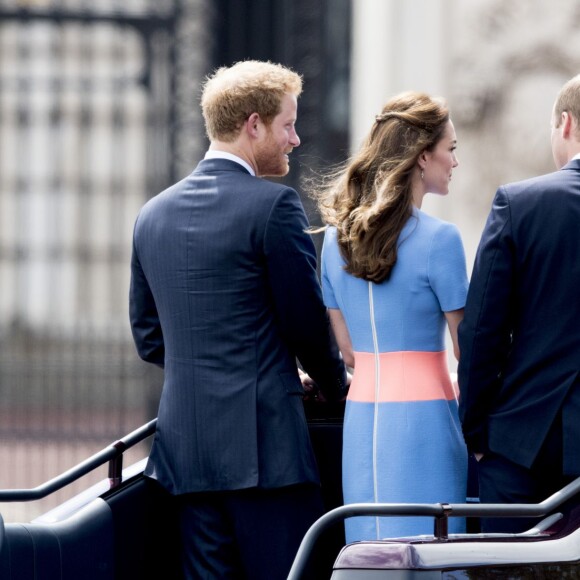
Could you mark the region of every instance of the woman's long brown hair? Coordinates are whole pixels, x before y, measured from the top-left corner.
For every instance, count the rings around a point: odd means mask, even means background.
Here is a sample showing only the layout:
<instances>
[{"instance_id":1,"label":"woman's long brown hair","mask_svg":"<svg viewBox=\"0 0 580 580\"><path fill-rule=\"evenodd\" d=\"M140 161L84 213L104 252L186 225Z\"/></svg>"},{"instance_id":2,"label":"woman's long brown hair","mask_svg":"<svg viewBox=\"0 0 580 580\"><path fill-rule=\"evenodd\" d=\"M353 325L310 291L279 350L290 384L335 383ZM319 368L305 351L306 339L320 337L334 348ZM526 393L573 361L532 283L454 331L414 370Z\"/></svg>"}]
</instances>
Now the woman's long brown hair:
<instances>
[{"instance_id":1,"label":"woman's long brown hair","mask_svg":"<svg viewBox=\"0 0 580 580\"><path fill-rule=\"evenodd\" d=\"M378 283L388 279L397 260L397 243L403 227L412 214L411 176L421 153L426 150L432 150L441 138L449 118L449 111L444 103L423 93L407 92L394 97L384 107L358 153L340 169L328 178L326 184L313 193L324 223L337 227L339 249L346 262L345 270L354 276Z\"/></svg>"}]
</instances>

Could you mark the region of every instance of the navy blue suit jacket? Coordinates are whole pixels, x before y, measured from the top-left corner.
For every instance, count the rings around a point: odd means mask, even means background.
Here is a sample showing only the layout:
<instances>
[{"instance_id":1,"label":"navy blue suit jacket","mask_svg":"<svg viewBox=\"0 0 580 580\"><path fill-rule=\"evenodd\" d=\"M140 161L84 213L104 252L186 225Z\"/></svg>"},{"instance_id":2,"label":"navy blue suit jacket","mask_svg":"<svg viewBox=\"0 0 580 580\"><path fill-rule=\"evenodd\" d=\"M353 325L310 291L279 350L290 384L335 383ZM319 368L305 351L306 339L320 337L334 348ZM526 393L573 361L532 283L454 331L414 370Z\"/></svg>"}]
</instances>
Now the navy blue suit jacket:
<instances>
[{"instance_id":1,"label":"navy blue suit jacket","mask_svg":"<svg viewBox=\"0 0 580 580\"><path fill-rule=\"evenodd\" d=\"M468 447L475 452L494 451L525 467L531 467L557 414L562 412L564 472L580 475L580 160L573 160L560 171L532 179L499 187L479 245L467 300L465 317L458 330L461 354L458 373L460 389L460 414Z\"/></svg>"},{"instance_id":2,"label":"navy blue suit jacket","mask_svg":"<svg viewBox=\"0 0 580 580\"><path fill-rule=\"evenodd\" d=\"M338 397L344 387L344 366L333 343L316 273L316 253L309 235L304 232L308 225L298 194L291 188L251 176L240 164L224 159L202 160L192 174L149 201L140 211L134 230L130 300L131 325L138 352L143 359L164 367L164 383L160 404L157 430L146 472L174 494L212 490L232 490L258 486L268 488L319 480L302 404L303 390L297 373L296 358L329 397Z\"/></svg>"}]
</instances>

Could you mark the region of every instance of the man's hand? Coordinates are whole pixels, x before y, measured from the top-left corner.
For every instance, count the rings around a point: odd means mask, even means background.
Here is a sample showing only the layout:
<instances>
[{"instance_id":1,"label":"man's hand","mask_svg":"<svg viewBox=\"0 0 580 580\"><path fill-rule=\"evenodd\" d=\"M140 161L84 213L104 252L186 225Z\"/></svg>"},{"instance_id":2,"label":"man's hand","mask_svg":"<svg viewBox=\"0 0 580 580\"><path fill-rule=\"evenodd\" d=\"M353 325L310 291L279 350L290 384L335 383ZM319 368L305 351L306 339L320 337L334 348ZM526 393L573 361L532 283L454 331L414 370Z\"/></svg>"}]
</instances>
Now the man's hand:
<instances>
[{"instance_id":1,"label":"man's hand","mask_svg":"<svg viewBox=\"0 0 580 580\"><path fill-rule=\"evenodd\" d=\"M305 392L305 400L314 400L318 402L326 402L326 399L317 385L309 375L299 368L298 369L299 377ZM352 381L352 374L348 371L346 374L346 385L349 387ZM347 397L345 396L339 401L345 401Z\"/></svg>"},{"instance_id":2,"label":"man's hand","mask_svg":"<svg viewBox=\"0 0 580 580\"><path fill-rule=\"evenodd\" d=\"M310 393L316 389L316 383L311 379L309 375L299 368L298 367L298 372L300 380L304 389L306 393Z\"/></svg>"},{"instance_id":3,"label":"man's hand","mask_svg":"<svg viewBox=\"0 0 580 580\"><path fill-rule=\"evenodd\" d=\"M306 373L299 368L298 369L299 377L305 392L305 400L313 400L319 402L324 402L325 399L314 380Z\"/></svg>"}]
</instances>

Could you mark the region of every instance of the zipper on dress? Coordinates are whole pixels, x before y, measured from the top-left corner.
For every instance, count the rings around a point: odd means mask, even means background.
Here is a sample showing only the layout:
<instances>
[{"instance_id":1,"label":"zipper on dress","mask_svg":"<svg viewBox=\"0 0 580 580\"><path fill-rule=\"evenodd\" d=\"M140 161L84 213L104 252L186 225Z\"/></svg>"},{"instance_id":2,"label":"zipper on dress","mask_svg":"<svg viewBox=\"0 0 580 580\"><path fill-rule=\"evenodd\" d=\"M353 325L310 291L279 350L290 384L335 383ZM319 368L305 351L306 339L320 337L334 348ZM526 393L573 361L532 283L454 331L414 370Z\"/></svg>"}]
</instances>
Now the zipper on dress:
<instances>
[{"instance_id":1,"label":"zipper on dress","mask_svg":"<svg viewBox=\"0 0 580 580\"><path fill-rule=\"evenodd\" d=\"M368 282L369 295L370 317L374 354L375 379L374 400L373 433L372 453L373 469L373 490L374 502L378 504L378 475L377 464L378 420L378 405L380 389L380 364L377 333L376 329L375 318L373 294L373 282ZM376 526L377 540L380 540L380 521L378 516L376 516Z\"/></svg>"}]
</instances>

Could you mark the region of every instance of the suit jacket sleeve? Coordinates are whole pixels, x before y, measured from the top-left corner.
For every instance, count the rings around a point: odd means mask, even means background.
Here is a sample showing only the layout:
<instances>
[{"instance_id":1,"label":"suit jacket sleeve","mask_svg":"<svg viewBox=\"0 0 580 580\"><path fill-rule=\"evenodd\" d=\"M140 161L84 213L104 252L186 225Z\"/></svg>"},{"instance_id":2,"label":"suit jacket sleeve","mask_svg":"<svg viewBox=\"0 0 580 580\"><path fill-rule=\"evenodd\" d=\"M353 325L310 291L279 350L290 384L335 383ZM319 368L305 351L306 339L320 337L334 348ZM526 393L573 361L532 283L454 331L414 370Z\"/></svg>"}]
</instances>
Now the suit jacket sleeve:
<instances>
[{"instance_id":1,"label":"suit jacket sleeve","mask_svg":"<svg viewBox=\"0 0 580 580\"><path fill-rule=\"evenodd\" d=\"M501 375L510 347L513 324L510 317L512 312L515 255L509 200L504 188L498 188L478 249L467 299L464 318L459 327L460 360L458 370L460 393L459 412L467 445L472 452L487 452L487 420L501 384Z\"/></svg>"},{"instance_id":2,"label":"suit jacket sleeve","mask_svg":"<svg viewBox=\"0 0 580 580\"><path fill-rule=\"evenodd\" d=\"M306 232L308 223L297 192L286 188L278 198L270 214L265 232L264 247L273 302L277 321L284 339L309 375L318 385L329 400L340 398L346 394L345 369L335 343L332 339L328 318L322 299L321 289L316 273L316 251L310 237Z\"/></svg>"},{"instance_id":3,"label":"suit jacket sleeve","mask_svg":"<svg viewBox=\"0 0 580 580\"><path fill-rule=\"evenodd\" d=\"M157 309L154 298L138 257L134 234L131 264L130 298L129 305L131 327L134 340L139 356L144 360L163 368L165 352L162 330Z\"/></svg>"}]
</instances>

